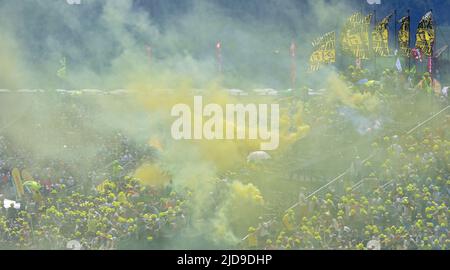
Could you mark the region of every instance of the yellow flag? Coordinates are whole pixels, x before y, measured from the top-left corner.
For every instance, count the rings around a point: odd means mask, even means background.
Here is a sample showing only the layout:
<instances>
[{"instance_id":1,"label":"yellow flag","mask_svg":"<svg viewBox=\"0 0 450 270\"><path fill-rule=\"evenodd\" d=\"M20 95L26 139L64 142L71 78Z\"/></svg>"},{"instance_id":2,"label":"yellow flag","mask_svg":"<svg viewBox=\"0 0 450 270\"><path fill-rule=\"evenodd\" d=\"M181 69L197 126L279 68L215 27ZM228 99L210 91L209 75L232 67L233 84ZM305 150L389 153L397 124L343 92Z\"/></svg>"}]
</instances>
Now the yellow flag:
<instances>
[{"instance_id":1,"label":"yellow flag","mask_svg":"<svg viewBox=\"0 0 450 270\"><path fill-rule=\"evenodd\" d=\"M393 14L391 14L386 17L380 22L376 25L374 30L372 33L372 45L374 53L379 56L387 56L390 54L389 47L388 42L389 44L389 33L388 24Z\"/></svg>"},{"instance_id":2,"label":"yellow flag","mask_svg":"<svg viewBox=\"0 0 450 270\"><path fill-rule=\"evenodd\" d=\"M347 21L344 26L341 35L341 41L342 51L356 58L361 59L369 59L369 29L370 23L372 19L372 14L365 16L358 12L352 15Z\"/></svg>"},{"instance_id":3,"label":"yellow flag","mask_svg":"<svg viewBox=\"0 0 450 270\"><path fill-rule=\"evenodd\" d=\"M14 168L11 173L11 174L13 178L17 193L19 198L23 196L24 194L24 189L21 178L20 172L18 168Z\"/></svg>"},{"instance_id":4,"label":"yellow flag","mask_svg":"<svg viewBox=\"0 0 450 270\"><path fill-rule=\"evenodd\" d=\"M398 33L399 49L401 55L408 57L411 55L410 42L410 16L406 16L399 20L400 25L400 29Z\"/></svg>"},{"instance_id":5,"label":"yellow flag","mask_svg":"<svg viewBox=\"0 0 450 270\"><path fill-rule=\"evenodd\" d=\"M419 24L416 35L416 48L420 49L423 54L427 56L432 56L434 43L435 41L435 30L433 24L432 12L431 11L429 12L423 16Z\"/></svg>"},{"instance_id":6,"label":"yellow flag","mask_svg":"<svg viewBox=\"0 0 450 270\"><path fill-rule=\"evenodd\" d=\"M330 32L315 40L313 43L314 50L310 57L310 71L317 71L322 64L326 64L335 63L336 59L335 41L336 39L334 30L333 32Z\"/></svg>"}]
</instances>

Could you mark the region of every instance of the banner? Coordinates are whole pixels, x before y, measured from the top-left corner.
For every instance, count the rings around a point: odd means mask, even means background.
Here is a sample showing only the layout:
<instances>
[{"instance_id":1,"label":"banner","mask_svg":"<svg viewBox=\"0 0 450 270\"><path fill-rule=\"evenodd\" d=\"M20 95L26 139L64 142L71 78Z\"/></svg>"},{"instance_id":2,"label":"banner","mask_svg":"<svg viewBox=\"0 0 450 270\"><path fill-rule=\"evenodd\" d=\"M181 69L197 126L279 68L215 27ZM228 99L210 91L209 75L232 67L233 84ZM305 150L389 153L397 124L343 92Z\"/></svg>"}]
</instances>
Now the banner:
<instances>
[{"instance_id":1,"label":"banner","mask_svg":"<svg viewBox=\"0 0 450 270\"><path fill-rule=\"evenodd\" d=\"M313 53L310 57L310 71L317 71L322 64L326 64L335 63L336 59L336 35L334 31L325 34L321 37L314 40L312 44L314 49Z\"/></svg>"},{"instance_id":2,"label":"banner","mask_svg":"<svg viewBox=\"0 0 450 270\"><path fill-rule=\"evenodd\" d=\"M400 29L398 33L399 51L400 55L404 56L409 57L411 56L410 41L410 16L406 16L399 20L400 25Z\"/></svg>"},{"instance_id":3,"label":"banner","mask_svg":"<svg viewBox=\"0 0 450 270\"><path fill-rule=\"evenodd\" d=\"M341 35L341 41L342 51L353 56L360 59L369 59L369 28L372 17L372 14L365 16L358 12L353 14L347 21L344 26Z\"/></svg>"},{"instance_id":4,"label":"banner","mask_svg":"<svg viewBox=\"0 0 450 270\"><path fill-rule=\"evenodd\" d=\"M432 56L433 54L433 48L435 40L435 30L433 24L432 13L431 11L429 12L423 16L419 24L416 35L416 48L418 48L422 53L423 54L427 56Z\"/></svg>"},{"instance_id":5,"label":"banner","mask_svg":"<svg viewBox=\"0 0 450 270\"><path fill-rule=\"evenodd\" d=\"M372 45L374 53L379 56L387 56L390 54L389 47L389 31L388 26L389 22L393 15L394 14L389 14L391 15L386 16L383 20L376 25L374 30L372 33Z\"/></svg>"}]
</instances>

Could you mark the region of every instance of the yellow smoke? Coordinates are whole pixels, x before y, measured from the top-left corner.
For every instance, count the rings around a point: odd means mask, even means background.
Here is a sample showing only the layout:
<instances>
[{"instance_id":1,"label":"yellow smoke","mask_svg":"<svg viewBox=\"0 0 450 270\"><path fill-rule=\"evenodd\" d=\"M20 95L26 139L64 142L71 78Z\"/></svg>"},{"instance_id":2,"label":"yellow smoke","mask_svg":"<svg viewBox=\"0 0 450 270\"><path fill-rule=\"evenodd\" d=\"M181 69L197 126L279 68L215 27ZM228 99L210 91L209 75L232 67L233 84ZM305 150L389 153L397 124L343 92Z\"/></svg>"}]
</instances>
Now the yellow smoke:
<instances>
[{"instance_id":1,"label":"yellow smoke","mask_svg":"<svg viewBox=\"0 0 450 270\"><path fill-rule=\"evenodd\" d=\"M19 62L19 57L17 49L17 45L11 37L6 33L2 33L2 42L0 42L0 71L0 80L1 84L0 88L4 88L9 89L18 87L20 81L25 79L24 73Z\"/></svg>"},{"instance_id":2,"label":"yellow smoke","mask_svg":"<svg viewBox=\"0 0 450 270\"><path fill-rule=\"evenodd\" d=\"M215 240L218 241L231 243L239 241L240 237L245 234L249 227L256 223L263 212L264 200L260 191L254 184L244 184L239 181L234 181L229 184L229 189L227 198L223 203L222 207L218 209L212 223L213 229L212 234Z\"/></svg>"},{"instance_id":3,"label":"yellow smoke","mask_svg":"<svg viewBox=\"0 0 450 270\"><path fill-rule=\"evenodd\" d=\"M157 165L155 164L146 163L142 165L135 171L135 172L133 176L138 180L144 185L151 186L159 188L163 187L168 184L170 180L170 176L165 172Z\"/></svg>"},{"instance_id":4,"label":"yellow smoke","mask_svg":"<svg viewBox=\"0 0 450 270\"><path fill-rule=\"evenodd\" d=\"M327 81L328 89L330 90L326 97L328 104L333 104L340 103L355 109L358 109L369 112L373 112L379 108L380 102L379 98L375 95L369 94L363 94L349 87L345 81L341 79L338 75L333 73L329 76Z\"/></svg>"},{"instance_id":5,"label":"yellow smoke","mask_svg":"<svg viewBox=\"0 0 450 270\"><path fill-rule=\"evenodd\" d=\"M160 152L160 164L172 177L174 188L182 190L187 188L193 191L190 200L193 210L192 217L198 230L208 234L212 240L222 243L228 243L237 241L247 232L248 228L258 222L258 218L262 215L265 202L262 194L258 187L258 181L266 181L256 179L251 183L245 182L249 179L232 179L225 188L223 201L217 201L213 194L217 188L217 181L224 173L245 168L247 164L247 157L251 152L260 150L261 140L205 140L173 140L170 134L170 127L175 119L169 115L173 106L180 103L186 104L192 108L194 95L201 95L203 99L203 106L212 103L217 104L225 108L225 104L261 104L280 103L280 148L269 153L273 156L282 156L284 151L290 149L291 145L309 133L310 127L302 120L303 107L301 102L290 100L278 100L274 97L262 96L231 96L215 82L206 85L203 90L196 90L191 81L185 78L168 74L163 74L157 78L135 75L135 81L126 88L135 90L134 95L138 105L150 114L149 120L151 125L157 127L148 137L148 143ZM134 172L135 177L148 184L158 186L164 185L168 181L160 167L149 164L144 164ZM217 205L213 214L208 210L211 205ZM292 114L291 106L295 106L296 112Z\"/></svg>"},{"instance_id":6,"label":"yellow smoke","mask_svg":"<svg viewBox=\"0 0 450 270\"><path fill-rule=\"evenodd\" d=\"M240 206L241 206L248 203L253 204L262 205L264 204L264 200L258 188L252 184L246 184L246 185L238 181L234 181L231 185L231 190L233 202L234 203Z\"/></svg>"}]
</instances>

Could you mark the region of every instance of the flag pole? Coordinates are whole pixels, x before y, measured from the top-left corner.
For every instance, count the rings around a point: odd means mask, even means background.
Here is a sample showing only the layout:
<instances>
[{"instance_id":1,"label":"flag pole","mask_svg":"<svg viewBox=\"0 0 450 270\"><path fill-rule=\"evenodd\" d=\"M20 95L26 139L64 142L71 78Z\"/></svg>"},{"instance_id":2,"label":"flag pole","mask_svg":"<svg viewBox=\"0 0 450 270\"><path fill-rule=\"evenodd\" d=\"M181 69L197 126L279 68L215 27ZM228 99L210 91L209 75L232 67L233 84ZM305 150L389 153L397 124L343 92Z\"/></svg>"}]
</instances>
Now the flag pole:
<instances>
[{"instance_id":1,"label":"flag pole","mask_svg":"<svg viewBox=\"0 0 450 270\"><path fill-rule=\"evenodd\" d=\"M409 31L408 38L408 48L410 51L411 47L411 22L410 13L410 9L407 10L407 11L409 23L408 26L408 33ZM408 60L408 69L410 72L411 68L411 55L407 54Z\"/></svg>"},{"instance_id":2,"label":"flag pole","mask_svg":"<svg viewBox=\"0 0 450 270\"><path fill-rule=\"evenodd\" d=\"M358 65L361 70L362 68L362 60L360 56L357 56L356 59L357 67ZM361 19L365 18L364 17L364 5L362 0L361 2Z\"/></svg>"},{"instance_id":3,"label":"flag pole","mask_svg":"<svg viewBox=\"0 0 450 270\"><path fill-rule=\"evenodd\" d=\"M397 17L397 11L395 8L394 13L394 22L395 20L394 26L395 24L394 29L394 33L395 45L395 49L398 55L398 40L397 21L398 20Z\"/></svg>"},{"instance_id":4,"label":"flag pole","mask_svg":"<svg viewBox=\"0 0 450 270\"><path fill-rule=\"evenodd\" d=\"M436 33L437 27L436 23L435 25L434 22L434 18L433 9L430 9L431 15L431 19L432 27L434 27L434 33L435 31L434 37L435 39L431 47L431 54L429 57L428 62L428 71L430 74L431 80L431 84L433 88L433 92L434 91L434 87L433 68L433 61L434 47L436 43L437 37Z\"/></svg>"},{"instance_id":5,"label":"flag pole","mask_svg":"<svg viewBox=\"0 0 450 270\"><path fill-rule=\"evenodd\" d=\"M431 55L428 56L428 73L430 73L431 80L431 84L434 88L433 70L433 60L434 46L436 43L436 30L437 28L435 24L434 26L434 20L433 11L434 10L430 9L431 15L431 19L432 27L434 27L434 41L432 45L431 43Z\"/></svg>"},{"instance_id":6,"label":"flag pole","mask_svg":"<svg viewBox=\"0 0 450 270\"><path fill-rule=\"evenodd\" d=\"M222 75L222 50L221 52L222 46L221 41L218 41L216 44L216 56L217 66L219 74L220 75Z\"/></svg>"},{"instance_id":7,"label":"flag pole","mask_svg":"<svg viewBox=\"0 0 450 270\"><path fill-rule=\"evenodd\" d=\"M399 63L400 61L400 66L401 66L399 50L398 32L397 27L398 27L397 23L398 23L397 13L397 9L394 9L394 44L395 50L394 57L394 61L396 61L396 66L398 61ZM398 67L396 68L400 71L398 68Z\"/></svg>"},{"instance_id":8,"label":"flag pole","mask_svg":"<svg viewBox=\"0 0 450 270\"><path fill-rule=\"evenodd\" d=\"M373 48L374 44L373 43L373 38L372 39L372 51L374 55L374 71L375 75L377 71L377 53ZM376 9L373 10L374 14L374 29L376 32L377 22L377 16ZM372 38L373 36L373 34L372 32Z\"/></svg>"}]
</instances>

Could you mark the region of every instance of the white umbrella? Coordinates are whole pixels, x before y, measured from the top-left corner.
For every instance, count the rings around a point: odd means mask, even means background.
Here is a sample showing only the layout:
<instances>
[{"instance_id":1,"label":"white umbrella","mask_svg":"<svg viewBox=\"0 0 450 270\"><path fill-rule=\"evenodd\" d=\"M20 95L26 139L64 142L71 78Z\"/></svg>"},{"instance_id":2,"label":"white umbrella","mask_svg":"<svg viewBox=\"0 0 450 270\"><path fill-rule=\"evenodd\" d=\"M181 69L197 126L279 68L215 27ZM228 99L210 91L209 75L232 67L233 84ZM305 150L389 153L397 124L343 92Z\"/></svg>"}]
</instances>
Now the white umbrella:
<instances>
[{"instance_id":1,"label":"white umbrella","mask_svg":"<svg viewBox=\"0 0 450 270\"><path fill-rule=\"evenodd\" d=\"M250 162L257 162L271 159L271 156L267 153L263 151L257 151L250 153L247 157L247 161Z\"/></svg>"},{"instance_id":2,"label":"white umbrella","mask_svg":"<svg viewBox=\"0 0 450 270\"><path fill-rule=\"evenodd\" d=\"M67 242L66 247L67 249L76 250L81 250L82 246L80 242L76 240L71 240Z\"/></svg>"},{"instance_id":3,"label":"white umbrella","mask_svg":"<svg viewBox=\"0 0 450 270\"><path fill-rule=\"evenodd\" d=\"M376 240L370 240L367 244L367 249L372 250L381 250L381 246L380 241Z\"/></svg>"}]
</instances>

